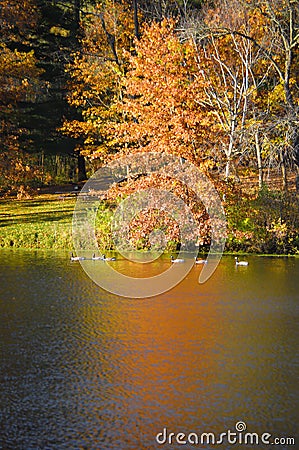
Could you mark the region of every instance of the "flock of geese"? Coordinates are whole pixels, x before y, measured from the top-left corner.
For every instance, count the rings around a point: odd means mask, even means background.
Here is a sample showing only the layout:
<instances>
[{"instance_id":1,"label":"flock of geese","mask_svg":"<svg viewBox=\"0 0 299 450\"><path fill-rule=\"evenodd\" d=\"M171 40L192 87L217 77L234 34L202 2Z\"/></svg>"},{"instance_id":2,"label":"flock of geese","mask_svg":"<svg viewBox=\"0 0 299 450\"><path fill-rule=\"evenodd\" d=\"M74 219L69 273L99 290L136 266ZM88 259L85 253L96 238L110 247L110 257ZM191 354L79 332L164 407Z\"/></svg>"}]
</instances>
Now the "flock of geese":
<instances>
[{"instance_id":1,"label":"flock of geese","mask_svg":"<svg viewBox=\"0 0 299 450\"><path fill-rule=\"evenodd\" d=\"M91 260L112 261L116 261L116 257L107 257L104 255L100 256L96 256L95 253L92 256ZM76 261L85 260L89 259L82 256L74 256L72 252L70 257L71 261ZM236 266L248 266L248 261L239 261L239 257L235 257L235 262ZM176 258L176 259L171 255L170 259L171 263L184 263L186 259L180 258ZM207 264L207 259L197 259L195 256L194 260L194 264Z\"/></svg>"},{"instance_id":2,"label":"flock of geese","mask_svg":"<svg viewBox=\"0 0 299 450\"><path fill-rule=\"evenodd\" d=\"M235 265L238 266L248 266L248 261L239 261L239 258L237 257L235 257ZM184 263L185 261L185 260L180 258L174 259L172 255L171 258L171 262L174 263ZM207 259L197 259L195 256L195 264L207 264Z\"/></svg>"},{"instance_id":3,"label":"flock of geese","mask_svg":"<svg viewBox=\"0 0 299 450\"><path fill-rule=\"evenodd\" d=\"M104 255L100 256L96 256L94 253L91 258L87 258L82 256L74 256L72 252L70 257L71 261L75 261L88 260L88 259L93 260L110 261L114 261L117 259L114 257L107 257Z\"/></svg>"}]
</instances>

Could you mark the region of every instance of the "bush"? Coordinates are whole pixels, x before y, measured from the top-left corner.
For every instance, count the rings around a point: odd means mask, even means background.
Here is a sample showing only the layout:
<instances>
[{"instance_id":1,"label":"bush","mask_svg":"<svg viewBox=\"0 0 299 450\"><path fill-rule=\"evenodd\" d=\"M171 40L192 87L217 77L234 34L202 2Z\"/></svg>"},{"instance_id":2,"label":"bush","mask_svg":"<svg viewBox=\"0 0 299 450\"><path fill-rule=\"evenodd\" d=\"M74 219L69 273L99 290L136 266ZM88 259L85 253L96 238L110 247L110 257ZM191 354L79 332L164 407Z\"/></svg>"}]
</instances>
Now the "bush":
<instances>
[{"instance_id":1,"label":"bush","mask_svg":"<svg viewBox=\"0 0 299 450\"><path fill-rule=\"evenodd\" d=\"M299 207L298 198L295 194L289 194L281 192L270 191L264 187L255 197L243 196L231 197L226 207L227 221L229 234L226 245L226 249L230 251L240 251L260 253L295 254L299 253L298 238L299 218L298 205Z\"/></svg>"}]
</instances>

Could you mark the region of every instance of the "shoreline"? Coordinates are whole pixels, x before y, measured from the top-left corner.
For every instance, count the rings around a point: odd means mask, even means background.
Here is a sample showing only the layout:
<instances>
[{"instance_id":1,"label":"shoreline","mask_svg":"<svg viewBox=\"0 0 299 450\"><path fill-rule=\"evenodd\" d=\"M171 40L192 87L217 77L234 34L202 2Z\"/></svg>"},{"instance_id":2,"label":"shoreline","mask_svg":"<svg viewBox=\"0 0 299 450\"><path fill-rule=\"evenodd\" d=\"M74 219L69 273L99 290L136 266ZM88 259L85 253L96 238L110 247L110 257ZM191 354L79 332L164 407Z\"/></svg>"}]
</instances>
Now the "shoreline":
<instances>
[{"instance_id":1,"label":"shoreline","mask_svg":"<svg viewBox=\"0 0 299 450\"><path fill-rule=\"evenodd\" d=\"M39 194L29 199L0 198L0 249L47 250L57 250L74 251L72 236L72 219L77 197L62 197L60 192L45 194ZM246 219L248 213L242 204L237 209L229 211L227 222L228 237L226 243L226 249L223 254L228 256L233 255L279 257L299 257L299 233L295 227L289 232L284 222L277 221L272 223L270 231L252 222L252 218ZM98 244L102 252L112 252L113 242L109 233L111 211L101 210L97 231L99 238ZM177 254L175 242L164 251L168 254ZM200 247L198 255L207 255L208 249ZM249 207L254 208L254 203ZM294 215L294 221L298 219Z\"/></svg>"},{"instance_id":2,"label":"shoreline","mask_svg":"<svg viewBox=\"0 0 299 450\"><path fill-rule=\"evenodd\" d=\"M9 246L5 247L0 247L0 251L10 251L15 252L22 251L35 252L33 251L40 252L63 252L67 254L71 253L76 251L72 248L55 247L50 248L42 247L24 247ZM277 254L273 253L269 254L263 253L236 252L229 251L227 252L224 251L221 257L232 256L230 257L239 256L244 256L249 257L254 256L254 257L277 258L299 258L299 254ZM105 254L114 255L120 254L115 250L104 250ZM167 256L178 254L178 252L172 252L166 251L168 252L163 252L162 257ZM198 253L198 257L206 257L209 255L206 253ZM104 253L100 250L99 248L99 253ZM91 252L94 250L90 250Z\"/></svg>"}]
</instances>

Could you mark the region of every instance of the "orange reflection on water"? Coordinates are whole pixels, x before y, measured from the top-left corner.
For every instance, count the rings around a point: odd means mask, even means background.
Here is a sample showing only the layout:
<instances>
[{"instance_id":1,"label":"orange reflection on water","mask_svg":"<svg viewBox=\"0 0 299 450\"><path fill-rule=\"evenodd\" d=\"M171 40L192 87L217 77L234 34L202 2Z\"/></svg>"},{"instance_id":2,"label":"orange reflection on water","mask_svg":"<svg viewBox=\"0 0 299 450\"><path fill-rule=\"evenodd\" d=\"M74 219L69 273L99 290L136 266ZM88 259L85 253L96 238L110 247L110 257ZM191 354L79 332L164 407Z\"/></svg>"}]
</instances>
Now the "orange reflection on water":
<instances>
[{"instance_id":1,"label":"orange reflection on water","mask_svg":"<svg viewBox=\"0 0 299 450\"><path fill-rule=\"evenodd\" d=\"M149 449L148 442L165 427L171 431L208 431L221 432L226 430L224 423L228 422L231 427L239 420L257 421L256 428L272 414L267 405L274 403L278 385L281 396L280 405L284 403L287 396L285 379L276 368L274 342L284 342L287 338L288 329L278 313L269 293L269 307L263 302L263 309L259 309L261 286L270 281L261 270L252 270L250 265L246 270L235 269L234 261L227 261L206 284L198 285L198 277L201 267L194 267L184 281L170 291L160 296L147 299L126 299L107 294L105 308L96 309L85 320L92 321L105 345L105 358L100 354L94 356L100 358L99 375L108 382L108 387L101 388L101 394L114 401L108 403L117 417L122 410L128 413L122 416L122 426L116 425L122 439L130 440L130 449ZM100 421L107 416L101 411ZM276 293L280 294L275 284L272 280ZM136 434L139 440L135 443Z\"/></svg>"},{"instance_id":2,"label":"orange reflection on water","mask_svg":"<svg viewBox=\"0 0 299 450\"><path fill-rule=\"evenodd\" d=\"M113 388L113 392L109 391L109 395L118 399L118 404L128 411L127 423L124 424L124 431L132 427L132 416L138 422L148 422L147 430L148 434L155 433L158 421L166 425L177 426L180 420L184 422L183 409L196 416L197 423L201 423L201 416L205 415L214 390L210 387L215 381L217 370L215 363L215 357L221 350L219 342L217 324L220 319L217 314L216 299L208 300L203 294L197 280L200 269L192 269L188 277L173 290L158 297L140 300L129 300L107 295L107 305L104 316L95 317L94 312L90 311L92 316L84 318L88 321L98 320L97 326L109 348L104 351L111 356L101 361L101 375ZM194 302L194 295L198 296L198 301ZM136 448L142 449L140 441Z\"/></svg>"}]
</instances>

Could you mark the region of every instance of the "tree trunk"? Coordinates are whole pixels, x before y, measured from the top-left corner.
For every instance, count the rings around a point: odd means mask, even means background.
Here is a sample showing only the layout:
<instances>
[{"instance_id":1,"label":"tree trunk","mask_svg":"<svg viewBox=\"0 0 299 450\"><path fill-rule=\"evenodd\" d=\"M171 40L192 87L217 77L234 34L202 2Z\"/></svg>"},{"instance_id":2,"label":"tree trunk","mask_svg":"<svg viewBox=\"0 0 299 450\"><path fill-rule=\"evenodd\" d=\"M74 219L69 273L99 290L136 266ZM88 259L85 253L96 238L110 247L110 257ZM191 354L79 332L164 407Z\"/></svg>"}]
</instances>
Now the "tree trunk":
<instances>
[{"instance_id":1,"label":"tree trunk","mask_svg":"<svg viewBox=\"0 0 299 450\"><path fill-rule=\"evenodd\" d=\"M45 172L44 167L44 150L42 150L41 158L41 162L42 174L41 173L42 177L42 183L44 183L44 176Z\"/></svg>"},{"instance_id":2,"label":"tree trunk","mask_svg":"<svg viewBox=\"0 0 299 450\"><path fill-rule=\"evenodd\" d=\"M260 189L262 189L263 183L263 174L262 159L260 146L258 132L256 132L255 135L255 144L257 160L258 168L259 186Z\"/></svg>"},{"instance_id":3,"label":"tree trunk","mask_svg":"<svg viewBox=\"0 0 299 450\"><path fill-rule=\"evenodd\" d=\"M81 0L74 0L74 19L76 30L77 31L79 30L80 24L80 16Z\"/></svg>"},{"instance_id":4,"label":"tree trunk","mask_svg":"<svg viewBox=\"0 0 299 450\"><path fill-rule=\"evenodd\" d=\"M80 154L78 154L78 182L83 181L87 179L86 169L85 160L84 156Z\"/></svg>"},{"instance_id":5,"label":"tree trunk","mask_svg":"<svg viewBox=\"0 0 299 450\"><path fill-rule=\"evenodd\" d=\"M100 17L103 30L106 36L107 40L108 43L111 49L115 59L115 61L120 68L120 63L116 49L116 40L114 35L112 34L107 30L105 20L103 14Z\"/></svg>"},{"instance_id":6,"label":"tree trunk","mask_svg":"<svg viewBox=\"0 0 299 450\"><path fill-rule=\"evenodd\" d=\"M226 162L225 175L225 180L227 181L230 175L230 158L228 157Z\"/></svg>"},{"instance_id":7,"label":"tree trunk","mask_svg":"<svg viewBox=\"0 0 299 450\"><path fill-rule=\"evenodd\" d=\"M293 160L296 167L297 172L299 175L299 134L296 130L293 140L294 144L293 145Z\"/></svg>"},{"instance_id":8,"label":"tree trunk","mask_svg":"<svg viewBox=\"0 0 299 450\"><path fill-rule=\"evenodd\" d=\"M280 150L281 169L282 175L282 182L283 190L286 191L288 190L287 175L287 171L285 162L285 158L282 150Z\"/></svg>"},{"instance_id":9,"label":"tree trunk","mask_svg":"<svg viewBox=\"0 0 299 450\"><path fill-rule=\"evenodd\" d=\"M236 116L235 114L231 121L229 140L230 138L229 144L227 150L225 150L226 157L226 161L225 180L227 181L230 175L231 167L231 163L234 147L235 140L236 120Z\"/></svg>"}]
</instances>

